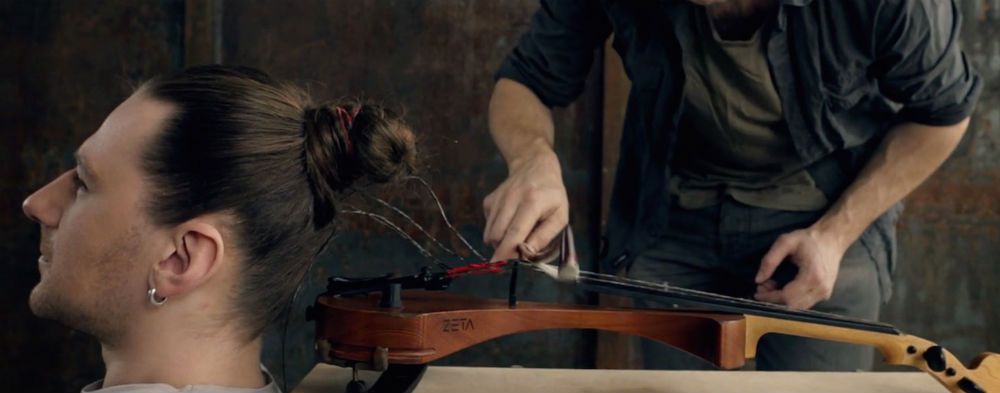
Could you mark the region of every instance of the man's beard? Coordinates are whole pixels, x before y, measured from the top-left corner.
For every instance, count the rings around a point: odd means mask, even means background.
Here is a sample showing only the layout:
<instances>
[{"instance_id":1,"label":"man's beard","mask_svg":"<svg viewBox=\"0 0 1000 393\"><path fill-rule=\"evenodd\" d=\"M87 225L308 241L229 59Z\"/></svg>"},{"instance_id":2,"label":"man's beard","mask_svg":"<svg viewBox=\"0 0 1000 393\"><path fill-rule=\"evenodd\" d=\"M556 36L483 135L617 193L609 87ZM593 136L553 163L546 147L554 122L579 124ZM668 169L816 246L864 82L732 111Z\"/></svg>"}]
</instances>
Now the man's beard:
<instances>
[{"instance_id":1,"label":"man's beard","mask_svg":"<svg viewBox=\"0 0 1000 393\"><path fill-rule=\"evenodd\" d=\"M33 313L39 317L54 320L73 329L78 330L93 336L106 345L114 345L124 337L127 330L128 301L136 297L129 293L129 279L135 263L132 259L140 247L136 230L129 230L121 241L101 252L94 267L94 275L87 275L93 282L76 283L74 288L87 293L78 293L54 281L55 277L47 278L48 282L40 283L31 291L29 305ZM64 277L62 281L76 280L76 277ZM53 274L51 260L47 274ZM76 261L59 261L61 265Z\"/></svg>"}]
</instances>

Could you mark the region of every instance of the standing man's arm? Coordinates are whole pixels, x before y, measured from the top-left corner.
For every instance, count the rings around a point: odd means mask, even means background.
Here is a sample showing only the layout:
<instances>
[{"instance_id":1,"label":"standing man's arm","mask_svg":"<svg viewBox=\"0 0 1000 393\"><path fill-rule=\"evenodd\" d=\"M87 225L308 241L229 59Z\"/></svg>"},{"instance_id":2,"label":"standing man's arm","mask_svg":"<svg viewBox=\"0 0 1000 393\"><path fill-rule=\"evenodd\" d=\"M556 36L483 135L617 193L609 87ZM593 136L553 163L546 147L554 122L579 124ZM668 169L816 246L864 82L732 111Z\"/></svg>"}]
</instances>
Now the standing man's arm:
<instances>
[{"instance_id":1,"label":"standing man's arm","mask_svg":"<svg viewBox=\"0 0 1000 393\"><path fill-rule=\"evenodd\" d=\"M824 215L809 228L788 233L779 237L763 259L755 280L759 285L755 297L759 300L784 304L794 308L806 309L831 296L841 260L848 247L861 235L870 224L890 207L908 194L936 170L958 144L968 124L967 118L956 125L939 127L912 123L903 124L893 128L856 179ZM780 290L770 277L775 270L787 257L800 268L797 276Z\"/></svg>"},{"instance_id":2,"label":"standing man's arm","mask_svg":"<svg viewBox=\"0 0 1000 393\"><path fill-rule=\"evenodd\" d=\"M497 83L490 102L489 111L489 124L491 135L508 165L508 177L484 201L484 213L487 219L483 240L496 248L492 260L501 260L519 257L516 248L522 241L537 251L548 244L568 222L569 210L568 197L562 181L560 164L554 150L554 127L551 110L541 102L535 94L521 83L508 79L500 79Z\"/></svg>"},{"instance_id":3,"label":"standing man's arm","mask_svg":"<svg viewBox=\"0 0 1000 393\"><path fill-rule=\"evenodd\" d=\"M811 227L781 236L764 257L756 278L758 285L756 299L785 304L795 308L808 308L831 296L843 255L873 221L908 194L938 168L958 144L968 125L968 117L982 88L980 81L958 46L958 12L951 1L915 0L911 1L884 1L876 23L874 44L878 59L872 68L878 74L880 91L892 100L902 103L904 108L898 114L899 124L892 128L855 180L825 214ZM799 267L798 275L781 289L770 278L775 270L786 258Z\"/></svg>"},{"instance_id":4,"label":"standing man's arm","mask_svg":"<svg viewBox=\"0 0 1000 393\"><path fill-rule=\"evenodd\" d=\"M568 105L581 93L596 50L610 33L610 25L600 3L594 0L542 1L540 8L533 17L529 31L523 35L519 44L505 60L497 74L498 78L489 106L489 131L508 165L508 177L483 202L487 222L484 232L484 242L496 248L491 261L518 257L517 246L522 243L535 250L543 249L568 222L569 206L558 159L554 151L554 126L550 107Z\"/></svg>"}]
</instances>

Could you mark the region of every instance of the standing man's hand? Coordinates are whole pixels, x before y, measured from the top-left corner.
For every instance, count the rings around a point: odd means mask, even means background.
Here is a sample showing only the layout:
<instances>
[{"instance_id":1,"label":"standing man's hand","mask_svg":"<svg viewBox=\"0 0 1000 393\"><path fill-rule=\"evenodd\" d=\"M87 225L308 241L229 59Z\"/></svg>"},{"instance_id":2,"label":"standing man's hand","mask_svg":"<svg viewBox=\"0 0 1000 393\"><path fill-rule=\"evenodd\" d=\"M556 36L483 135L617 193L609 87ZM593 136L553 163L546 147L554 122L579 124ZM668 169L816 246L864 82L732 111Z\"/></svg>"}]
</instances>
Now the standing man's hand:
<instances>
[{"instance_id":1,"label":"standing man's hand","mask_svg":"<svg viewBox=\"0 0 1000 393\"><path fill-rule=\"evenodd\" d=\"M497 83L490 101L489 116L490 132L508 166L508 178L485 198L483 204L486 223L483 242L495 248L491 261L511 259L520 257L519 248L532 256L542 252L568 223L569 205L558 159L554 151L554 124L551 111L529 88L514 80L501 78Z\"/></svg>"},{"instance_id":2,"label":"standing man's hand","mask_svg":"<svg viewBox=\"0 0 1000 393\"><path fill-rule=\"evenodd\" d=\"M485 198L483 205L487 221L484 233L484 242L496 248L491 261L519 258L517 247L524 242L529 250L540 251L548 245L568 223L569 205L566 191L561 176L561 171L557 157L549 146L539 145L536 153L528 154L509 165L510 170L508 178Z\"/></svg>"},{"instance_id":3,"label":"standing man's hand","mask_svg":"<svg viewBox=\"0 0 1000 393\"><path fill-rule=\"evenodd\" d=\"M756 299L762 301L783 304L796 309L809 309L819 302L829 299L833 292L841 261L847 249L840 242L812 228L790 232L780 236L763 258L755 280L757 284ZM795 277L780 289L777 283L772 277L775 271L781 263L794 263L799 269Z\"/></svg>"}]
</instances>

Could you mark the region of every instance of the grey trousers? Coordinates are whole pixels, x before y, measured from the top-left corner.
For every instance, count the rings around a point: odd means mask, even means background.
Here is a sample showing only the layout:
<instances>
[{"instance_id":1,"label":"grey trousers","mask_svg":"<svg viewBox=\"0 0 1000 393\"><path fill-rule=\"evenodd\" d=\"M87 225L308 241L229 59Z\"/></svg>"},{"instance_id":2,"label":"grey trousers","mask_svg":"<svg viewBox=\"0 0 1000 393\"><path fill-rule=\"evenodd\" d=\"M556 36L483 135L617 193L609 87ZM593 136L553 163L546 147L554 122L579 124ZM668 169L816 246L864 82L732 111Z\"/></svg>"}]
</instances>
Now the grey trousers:
<instances>
[{"instance_id":1,"label":"grey trousers","mask_svg":"<svg viewBox=\"0 0 1000 393\"><path fill-rule=\"evenodd\" d=\"M638 256L629 268L628 275L633 278L667 283L677 286L751 299L756 287L753 280L762 257L781 234L809 226L819 218L820 212L790 212L747 206L727 197L722 203L702 209L688 210L676 206L671 210L669 227L656 244ZM870 370L874 354L872 348L783 335L772 334L764 336L758 345L756 370L792 370L837 371ZM831 299L818 304L812 309L876 321L882 301L874 252L857 241L845 253ZM657 342L643 339L642 346L644 366L651 369L708 369L714 367L706 361ZM640 302L639 307L668 307L672 305Z\"/></svg>"}]
</instances>

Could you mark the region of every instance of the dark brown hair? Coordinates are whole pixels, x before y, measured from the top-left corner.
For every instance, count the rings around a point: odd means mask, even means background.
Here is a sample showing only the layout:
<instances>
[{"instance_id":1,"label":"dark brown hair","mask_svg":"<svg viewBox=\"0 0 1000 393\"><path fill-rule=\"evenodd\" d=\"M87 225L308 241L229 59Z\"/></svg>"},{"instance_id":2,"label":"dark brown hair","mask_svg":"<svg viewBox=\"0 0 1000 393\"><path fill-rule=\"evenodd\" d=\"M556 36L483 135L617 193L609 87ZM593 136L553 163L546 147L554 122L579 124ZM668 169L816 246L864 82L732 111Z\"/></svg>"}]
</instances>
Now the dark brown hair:
<instances>
[{"instance_id":1,"label":"dark brown hair","mask_svg":"<svg viewBox=\"0 0 1000 393\"><path fill-rule=\"evenodd\" d=\"M398 117L382 107L354 100L316 104L300 88L274 80L262 72L251 68L213 65L196 67L149 81L140 88L141 93L174 105L175 113L145 152L144 168L152 183L148 210L157 225L176 225L201 215L222 212L233 218L230 232L243 258L241 279L234 295L237 316L244 319L251 337L256 337L280 314L316 256L333 232L338 199L360 183L386 183L413 171L415 152L414 135ZM353 116L353 120L343 118L345 113Z\"/></svg>"}]
</instances>

